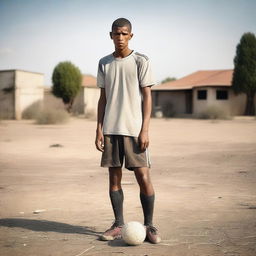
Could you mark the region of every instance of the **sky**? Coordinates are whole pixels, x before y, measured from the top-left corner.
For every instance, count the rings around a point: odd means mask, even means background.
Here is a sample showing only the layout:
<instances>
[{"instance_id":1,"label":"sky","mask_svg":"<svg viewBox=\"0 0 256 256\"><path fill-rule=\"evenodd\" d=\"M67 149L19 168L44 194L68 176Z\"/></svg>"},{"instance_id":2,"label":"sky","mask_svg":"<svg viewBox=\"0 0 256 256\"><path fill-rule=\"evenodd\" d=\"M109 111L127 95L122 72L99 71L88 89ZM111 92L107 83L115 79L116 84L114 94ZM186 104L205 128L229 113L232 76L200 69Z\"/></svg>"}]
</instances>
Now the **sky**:
<instances>
[{"instance_id":1,"label":"sky","mask_svg":"<svg viewBox=\"0 0 256 256\"><path fill-rule=\"evenodd\" d=\"M150 58L157 83L168 77L174 77L179 78L199 70L232 69L237 46L243 33L248 32L256 33L256 0L250 0L133 0L0 0L0 70L13 69L19 69L36 72L44 73L44 82L47 87L52 85L51 77L54 68L59 62L70 61L78 67L83 74L97 75L97 68L99 59L113 52L114 48L113 43L109 36L109 32L113 21L121 16L131 20L134 36L130 42L130 48L146 55Z\"/></svg>"}]
</instances>

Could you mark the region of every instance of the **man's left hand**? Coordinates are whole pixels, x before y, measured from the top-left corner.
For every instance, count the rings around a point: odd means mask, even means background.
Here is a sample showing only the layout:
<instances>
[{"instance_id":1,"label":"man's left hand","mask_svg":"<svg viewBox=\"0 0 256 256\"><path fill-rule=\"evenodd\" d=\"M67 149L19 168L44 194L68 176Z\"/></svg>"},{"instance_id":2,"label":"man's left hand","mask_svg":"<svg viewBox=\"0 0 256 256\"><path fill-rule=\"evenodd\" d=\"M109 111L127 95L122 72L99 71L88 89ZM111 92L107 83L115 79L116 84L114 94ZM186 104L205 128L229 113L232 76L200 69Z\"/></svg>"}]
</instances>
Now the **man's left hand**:
<instances>
[{"instance_id":1,"label":"man's left hand","mask_svg":"<svg viewBox=\"0 0 256 256\"><path fill-rule=\"evenodd\" d=\"M148 132L146 131L141 131L138 138L139 145L141 150L143 151L147 150L146 149L149 145L149 139Z\"/></svg>"}]
</instances>

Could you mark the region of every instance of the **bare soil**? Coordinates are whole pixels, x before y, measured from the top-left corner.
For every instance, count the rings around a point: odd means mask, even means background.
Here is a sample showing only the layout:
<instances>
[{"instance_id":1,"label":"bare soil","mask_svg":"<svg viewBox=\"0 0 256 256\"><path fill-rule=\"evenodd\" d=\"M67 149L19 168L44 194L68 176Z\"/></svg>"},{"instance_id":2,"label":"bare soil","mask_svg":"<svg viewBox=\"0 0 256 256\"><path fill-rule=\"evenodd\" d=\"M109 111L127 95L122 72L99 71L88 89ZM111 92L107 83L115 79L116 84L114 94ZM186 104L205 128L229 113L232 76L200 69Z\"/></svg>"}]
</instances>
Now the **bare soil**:
<instances>
[{"instance_id":1,"label":"bare soil","mask_svg":"<svg viewBox=\"0 0 256 256\"><path fill-rule=\"evenodd\" d=\"M217 121L185 119L152 119L150 131L150 149L152 164L151 174L156 193L156 199L154 219L162 237L162 242L156 246L145 242L139 246L126 246L122 240L103 242L98 240L98 235L112 224L113 216L108 194L108 169L99 167L100 153L94 148L94 142L96 122L84 119L73 118L67 125L37 125L30 121L0 121L0 255L7 256L43 256L120 255L132 255L213 256L256 256L256 118L237 118L233 120ZM133 172L123 169L123 189L125 194L124 211L126 221L134 220L144 222L139 199L139 190Z\"/></svg>"}]
</instances>

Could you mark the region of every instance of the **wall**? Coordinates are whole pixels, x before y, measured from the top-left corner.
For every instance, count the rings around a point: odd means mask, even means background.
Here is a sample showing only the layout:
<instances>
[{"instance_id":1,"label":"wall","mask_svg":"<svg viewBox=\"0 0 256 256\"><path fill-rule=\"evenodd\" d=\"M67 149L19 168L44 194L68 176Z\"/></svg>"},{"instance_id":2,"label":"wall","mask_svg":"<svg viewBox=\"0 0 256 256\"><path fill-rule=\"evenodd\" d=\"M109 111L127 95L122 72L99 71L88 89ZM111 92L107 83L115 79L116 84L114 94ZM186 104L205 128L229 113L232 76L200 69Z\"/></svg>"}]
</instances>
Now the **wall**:
<instances>
[{"instance_id":1,"label":"wall","mask_svg":"<svg viewBox=\"0 0 256 256\"><path fill-rule=\"evenodd\" d=\"M194 113L197 114L201 112L207 108L209 106L214 106L214 105L219 107L223 110L229 115L243 115L245 107L246 99L245 94L243 94L235 95L232 89L228 87L202 87L198 88L194 88L193 91L193 105ZM216 91L219 89L223 90L226 89L228 90L228 99L226 100L217 100L216 97ZM197 98L197 94L198 90L207 90L207 100L198 100Z\"/></svg>"},{"instance_id":2,"label":"wall","mask_svg":"<svg viewBox=\"0 0 256 256\"><path fill-rule=\"evenodd\" d=\"M56 109L61 109L65 110L66 109L62 99L55 96L53 94L50 87L45 87L44 90L44 97L43 104L45 108Z\"/></svg>"},{"instance_id":3,"label":"wall","mask_svg":"<svg viewBox=\"0 0 256 256\"><path fill-rule=\"evenodd\" d=\"M153 112L160 107L162 109L163 109L166 102L171 103L173 107L173 112L174 110L175 115L180 114L185 114L186 112L186 102L185 91L158 91L152 90L153 108Z\"/></svg>"},{"instance_id":4,"label":"wall","mask_svg":"<svg viewBox=\"0 0 256 256\"><path fill-rule=\"evenodd\" d=\"M14 100L14 86L15 72L13 71L0 71L0 118L7 119L12 119L15 117Z\"/></svg>"},{"instance_id":5,"label":"wall","mask_svg":"<svg viewBox=\"0 0 256 256\"><path fill-rule=\"evenodd\" d=\"M72 107L72 112L75 114L84 114L84 87L81 87L79 91L74 100Z\"/></svg>"},{"instance_id":6,"label":"wall","mask_svg":"<svg viewBox=\"0 0 256 256\"><path fill-rule=\"evenodd\" d=\"M37 101L43 100L44 94L44 90L43 86L44 80L44 75L40 73L35 73L17 70L16 69L15 76L15 118L19 120L20 119L22 118L22 112L29 106L33 103Z\"/></svg>"},{"instance_id":7,"label":"wall","mask_svg":"<svg viewBox=\"0 0 256 256\"><path fill-rule=\"evenodd\" d=\"M246 102L246 96L243 92L243 94L235 95L233 91L234 90L230 90L230 114L233 115L243 115L245 110Z\"/></svg>"},{"instance_id":8,"label":"wall","mask_svg":"<svg viewBox=\"0 0 256 256\"><path fill-rule=\"evenodd\" d=\"M76 114L85 114L85 116L96 117L97 111L97 106L100 95L100 89L96 87L82 87L75 99L72 108L72 112Z\"/></svg>"},{"instance_id":9,"label":"wall","mask_svg":"<svg viewBox=\"0 0 256 256\"><path fill-rule=\"evenodd\" d=\"M84 113L87 115L96 116L97 114L97 108L98 102L100 95L100 88L94 87L85 87L84 90Z\"/></svg>"}]
</instances>

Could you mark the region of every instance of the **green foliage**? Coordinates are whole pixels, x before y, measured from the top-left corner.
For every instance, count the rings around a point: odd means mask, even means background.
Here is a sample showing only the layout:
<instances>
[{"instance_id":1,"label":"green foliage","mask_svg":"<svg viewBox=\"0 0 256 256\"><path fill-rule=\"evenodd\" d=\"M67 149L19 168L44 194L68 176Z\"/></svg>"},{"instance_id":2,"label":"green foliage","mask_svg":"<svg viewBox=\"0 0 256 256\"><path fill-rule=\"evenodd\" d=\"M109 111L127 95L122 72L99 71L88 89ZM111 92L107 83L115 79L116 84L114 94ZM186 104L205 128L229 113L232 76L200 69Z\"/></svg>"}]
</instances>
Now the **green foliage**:
<instances>
[{"instance_id":1,"label":"green foliage","mask_svg":"<svg viewBox=\"0 0 256 256\"><path fill-rule=\"evenodd\" d=\"M75 65L68 61L64 62L60 62L54 69L52 77L53 87L52 89L53 93L56 97L60 97L67 106L68 111L70 111L75 97L79 91L81 86L82 79L82 75L78 67L75 66Z\"/></svg>"},{"instance_id":2,"label":"green foliage","mask_svg":"<svg viewBox=\"0 0 256 256\"><path fill-rule=\"evenodd\" d=\"M254 97L256 90L256 36L252 33L249 32L244 34L241 38L236 50L236 55L234 59L234 70L232 82L232 87L235 93L246 93L247 97L247 102L245 111L245 115L254 115L255 113L254 101Z\"/></svg>"},{"instance_id":3,"label":"green foliage","mask_svg":"<svg viewBox=\"0 0 256 256\"><path fill-rule=\"evenodd\" d=\"M173 81L177 80L176 79L175 77L169 77L165 78L165 79L161 81L161 83L165 83Z\"/></svg>"}]
</instances>

